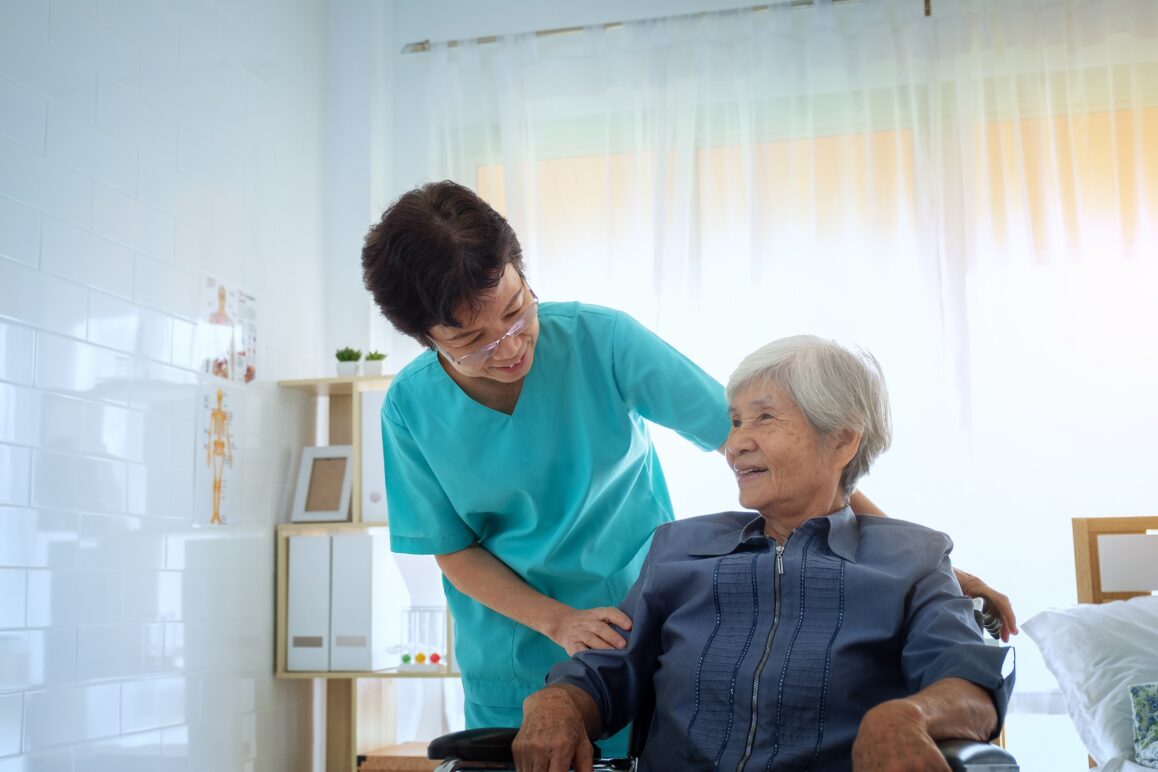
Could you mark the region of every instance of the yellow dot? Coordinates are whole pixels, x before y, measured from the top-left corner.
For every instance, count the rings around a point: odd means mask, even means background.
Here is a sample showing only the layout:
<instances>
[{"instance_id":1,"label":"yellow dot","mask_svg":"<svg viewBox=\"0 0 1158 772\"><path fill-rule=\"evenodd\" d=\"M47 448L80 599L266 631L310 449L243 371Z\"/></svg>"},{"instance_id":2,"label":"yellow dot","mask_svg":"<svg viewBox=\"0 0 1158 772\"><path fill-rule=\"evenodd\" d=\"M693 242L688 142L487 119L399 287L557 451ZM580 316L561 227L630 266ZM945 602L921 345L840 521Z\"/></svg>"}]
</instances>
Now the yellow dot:
<instances>
[{"instance_id":1,"label":"yellow dot","mask_svg":"<svg viewBox=\"0 0 1158 772\"><path fill-rule=\"evenodd\" d=\"M416 656L414 661L418 664L424 664L426 660L426 655L420 652Z\"/></svg>"}]
</instances>

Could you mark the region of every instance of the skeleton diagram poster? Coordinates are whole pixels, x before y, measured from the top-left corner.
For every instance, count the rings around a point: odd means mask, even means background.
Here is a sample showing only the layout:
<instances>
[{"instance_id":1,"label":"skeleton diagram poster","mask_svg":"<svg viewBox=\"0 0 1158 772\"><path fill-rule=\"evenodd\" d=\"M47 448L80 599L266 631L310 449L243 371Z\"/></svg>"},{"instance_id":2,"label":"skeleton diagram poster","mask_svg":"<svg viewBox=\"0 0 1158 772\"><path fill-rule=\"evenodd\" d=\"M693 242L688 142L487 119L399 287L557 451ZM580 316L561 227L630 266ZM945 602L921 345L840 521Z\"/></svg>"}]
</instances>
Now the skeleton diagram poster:
<instances>
[{"instance_id":1,"label":"skeleton diagram poster","mask_svg":"<svg viewBox=\"0 0 1158 772\"><path fill-rule=\"evenodd\" d=\"M194 507L194 525L211 526L228 524L240 497L240 491L236 489L237 448L234 433L234 396L231 387L208 381L199 386L197 402L197 444Z\"/></svg>"}]
</instances>

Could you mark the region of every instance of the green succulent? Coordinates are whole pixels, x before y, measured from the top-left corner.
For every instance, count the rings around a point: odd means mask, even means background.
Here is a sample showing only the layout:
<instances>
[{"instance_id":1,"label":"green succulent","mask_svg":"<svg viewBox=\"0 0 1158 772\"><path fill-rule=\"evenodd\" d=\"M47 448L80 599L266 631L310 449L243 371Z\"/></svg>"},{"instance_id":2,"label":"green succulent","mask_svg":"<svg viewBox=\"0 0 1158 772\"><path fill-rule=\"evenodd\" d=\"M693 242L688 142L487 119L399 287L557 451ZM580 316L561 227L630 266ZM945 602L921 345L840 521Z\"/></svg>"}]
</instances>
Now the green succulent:
<instances>
[{"instance_id":1,"label":"green succulent","mask_svg":"<svg viewBox=\"0 0 1158 772\"><path fill-rule=\"evenodd\" d=\"M387 354L381 352L375 351L369 351L364 358L368 361L380 361L386 358Z\"/></svg>"},{"instance_id":2,"label":"green succulent","mask_svg":"<svg viewBox=\"0 0 1158 772\"><path fill-rule=\"evenodd\" d=\"M336 350L336 357L338 361L349 361L356 362L360 360L362 356L362 352L360 350L348 347L347 347Z\"/></svg>"}]
</instances>

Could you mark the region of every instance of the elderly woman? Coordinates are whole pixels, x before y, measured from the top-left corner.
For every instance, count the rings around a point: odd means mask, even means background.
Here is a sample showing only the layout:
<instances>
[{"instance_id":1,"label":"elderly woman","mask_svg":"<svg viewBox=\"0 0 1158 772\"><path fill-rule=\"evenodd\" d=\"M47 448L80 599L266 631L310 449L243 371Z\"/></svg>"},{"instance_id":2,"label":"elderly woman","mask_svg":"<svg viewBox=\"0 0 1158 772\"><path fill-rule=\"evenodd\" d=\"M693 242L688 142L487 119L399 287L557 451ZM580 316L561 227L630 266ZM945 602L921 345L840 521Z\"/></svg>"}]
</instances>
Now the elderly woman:
<instances>
[{"instance_id":1,"label":"elderly woman","mask_svg":"<svg viewBox=\"0 0 1158 772\"><path fill-rule=\"evenodd\" d=\"M642 570L622 608L633 621L627 648L583 652L551 669L546 688L526 699L524 725L513 746L519 770L591 769L591 739L617 731L654 699L655 711L640 769L948 769L934 741L954 737L983 740L997 735L1013 682L1011 651L984 644L949 562L951 542L944 534L901 520L854 515L847 502L856 482L891 442L886 387L875 359L821 339L800 336L773 342L743 360L726 387L732 424L725 453L735 472L742 506L760 513L730 512L675 522L658 528Z\"/></svg>"}]
</instances>

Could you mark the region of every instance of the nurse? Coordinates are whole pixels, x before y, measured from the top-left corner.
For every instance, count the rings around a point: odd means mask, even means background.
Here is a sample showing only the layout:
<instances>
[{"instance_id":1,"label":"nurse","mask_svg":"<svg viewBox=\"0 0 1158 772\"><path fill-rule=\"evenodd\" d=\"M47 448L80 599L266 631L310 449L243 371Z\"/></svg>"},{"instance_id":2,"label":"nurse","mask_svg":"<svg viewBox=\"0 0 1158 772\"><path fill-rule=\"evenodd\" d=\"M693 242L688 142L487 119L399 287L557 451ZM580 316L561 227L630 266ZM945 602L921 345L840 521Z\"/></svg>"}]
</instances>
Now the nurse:
<instances>
[{"instance_id":1,"label":"nurse","mask_svg":"<svg viewBox=\"0 0 1158 772\"><path fill-rule=\"evenodd\" d=\"M396 201L366 236L362 259L365 284L391 325L428 348L394 378L381 414L392 549L398 552L435 555L456 627L455 654L463 681L467 726L519 726L523 698L542 687L548 668L578 650L626 646L613 625L628 631L632 621L616 608L634 582L657 525L673 520L673 507L644 419L671 428L707 452L722 447L730 428L722 386L673 348L622 312L579 303L540 302L526 278L518 238L504 218L467 188L445 180L410 191ZM855 493L851 505L857 513L880 514L867 499ZM608 752L622 752L621 740L604 744Z\"/></svg>"}]
</instances>

